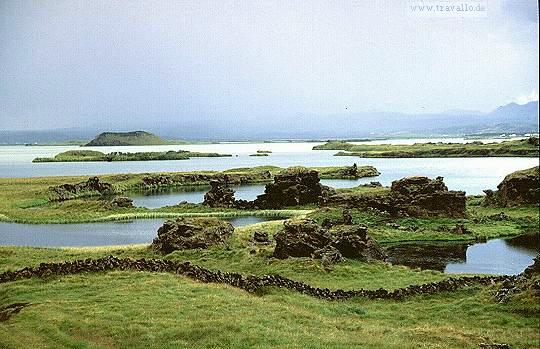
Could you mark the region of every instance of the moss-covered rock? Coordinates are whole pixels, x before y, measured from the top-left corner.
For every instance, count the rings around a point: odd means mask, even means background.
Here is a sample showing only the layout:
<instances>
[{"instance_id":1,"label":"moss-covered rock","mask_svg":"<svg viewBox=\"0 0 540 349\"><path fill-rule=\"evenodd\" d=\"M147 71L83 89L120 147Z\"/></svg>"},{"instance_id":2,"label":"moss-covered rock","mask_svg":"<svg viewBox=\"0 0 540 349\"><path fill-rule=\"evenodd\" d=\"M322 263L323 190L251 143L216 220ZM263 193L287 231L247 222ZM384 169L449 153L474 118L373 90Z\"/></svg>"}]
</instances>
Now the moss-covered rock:
<instances>
[{"instance_id":1,"label":"moss-covered rock","mask_svg":"<svg viewBox=\"0 0 540 349\"><path fill-rule=\"evenodd\" d=\"M176 250L195 249L205 249L211 246L225 243L232 234L234 230L233 226L229 223L213 217L199 217L195 218L179 218L175 220L167 220L158 230L157 236L152 243L153 248L163 254L168 254Z\"/></svg>"},{"instance_id":2,"label":"moss-covered rock","mask_svg":"<svg viewBox=\"0 0 540 349\"><path fill-rule=\"evenodd\" d=\"M258 196L254 203L254 207L265 208L277 208L317 203L320 201L322 196L326 196L333 191L331 188L320 184L319 173L315 170L302 167L291 167L274 176L274 183L266 184L265 193Z\"/></svg>"},{"instance_id":3,"label":"moss-covered rock","mask_svg":"<svg viewBox=\"0 0 540 349\"><path fill-rule=\"evenodd\" d=\"M486 197L483 203L486 206L493 206L508 207L535 204L539 204L540 200L540 183L539 166L514 172L506 176L502 182L498 186L498 191L485 190Z\"/></svg>"},{"instance_id":4,"label":"moss-covered rock","mask_svg":"<svg viewBox=\"0 0 540 349\"><path fill-rule=\"evenodd\" d=\"M328 229L321 226L311 219L301 219L285 221L283 230L274 236L276 243L274 254L277 258L299 257L330 258L337 261L341 260L341 256L357 259L372 260L386 260L386 254L382 248L367 234L367 227L359 225L343 225L337 226L332 229Z\"/></svg>"}]
</instances>

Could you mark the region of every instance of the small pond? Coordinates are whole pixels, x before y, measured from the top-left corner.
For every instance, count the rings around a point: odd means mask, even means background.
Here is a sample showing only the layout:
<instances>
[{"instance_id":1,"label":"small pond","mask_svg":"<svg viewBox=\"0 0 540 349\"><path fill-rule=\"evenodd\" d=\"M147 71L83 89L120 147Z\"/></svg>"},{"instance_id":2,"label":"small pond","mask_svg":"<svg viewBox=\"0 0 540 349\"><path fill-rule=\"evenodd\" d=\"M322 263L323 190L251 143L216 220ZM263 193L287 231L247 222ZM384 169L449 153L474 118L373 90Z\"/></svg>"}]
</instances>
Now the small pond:
<instances>
[{"instance_id":1,"label":"small pond","mask_svg":"<svg viewBox=\"0 0 540 349\"><path fill-rule=\"evenodd\" d=\"M513 275L521 273L527 266L533 263L533 259L540 251L540 234L524 235L507 239L495 239L480 243L425 243L403 244L387 247L390 262L416 268L437 270L452 274L470 273L483 274L501 274Z\"/></svg>"},{"instance_id":2,"label":"small pond","mask_svg":"<svg viewBox=\"0 0 540 349\"><path fill-rule=\"evenodd\" d=\"M205 193L211 188L208 186L184 186L180 188L168 188L164 189L135 192L128 192L123 194L133 199L134 205L139 207L154 208L177 205L179 203L184 201L190 203L199 203L203 202ZM263 194L265 189L265 184L257 184L235 185L230 187L235 191L235 198L249 201L256 199L257 196ZM337 188L349 188L373 181L377 181L377 177L370 177L356 180L340 179L325 179L321 180L321 184Z\"/></svg>"},{"instance_id":3,"label":"small pond","mask_svg":"<svg viewBox=\"0 0 540 349\"><path fill-rule=\"evenodd\" d=\"M149 243L155 238L158 229L166 219L161 218L157 219L141 219L129 221L120 221L93 223L55 224L34 224L0 223L0 245L44 247L95 246L118 245ZM280 219L273 217L264 217L246 216L227 219L234 227L239 227L266 221Z\"/></svg>"}]
</instances>

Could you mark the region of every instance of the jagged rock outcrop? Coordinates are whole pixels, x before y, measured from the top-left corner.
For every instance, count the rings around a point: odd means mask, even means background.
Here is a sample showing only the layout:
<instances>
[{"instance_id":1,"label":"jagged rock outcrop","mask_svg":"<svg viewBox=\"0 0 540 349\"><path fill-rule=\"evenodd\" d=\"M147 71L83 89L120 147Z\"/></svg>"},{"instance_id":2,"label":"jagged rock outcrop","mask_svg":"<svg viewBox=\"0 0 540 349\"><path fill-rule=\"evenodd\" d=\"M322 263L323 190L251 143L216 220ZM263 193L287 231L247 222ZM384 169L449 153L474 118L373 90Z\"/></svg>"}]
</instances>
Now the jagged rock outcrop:
<instances>
[{"instance_id":1,"label":"jagged rock outcrop","mask_svg":"<svg viewBox=\"0 0 540 349\"><path fill-rule=\"evenodd\" d=\"M404 178L393 182L389 192L384 194L368 194L342 193L331 195L322 203L329 206L337 205L349 208L370 209L374 209L382 212L386 212L393 216L414 216L418 217L427 216L441 216L462 217L466 216L466 201L465 192L459 191L449 191L443 181L443 177L438 177L433 180L426 177L417 176Z\"/></svg>"},{"instance_id":2,"label":"jagged rock outcrop","mask_svg":"<svg viewBox=\"0 0 540 349\"><path fill-rule=\"evenodd\" d=\"M253 234L252 241L257 244L270 244L271 242L268 233L263 231L255 231Z\"/></svg>"},{"instance_id":3,"label":"jagged rock outcrop","mask_svg":"<svg viewBox=\"0 0 540 349\"><path fill-rule=\"evenodd\" d=\"M255 206L261 208L280 208L288 206L294 206L314 203L318 203L322 196L329 196L334 192L332 188L320 184L319 172L313 170L299 167L297 168L290 168L281 172L274 177L274 183L266 184L265 193L258 196L254 203Z\"/></svg>"},{"instance_id":4,"label":"jagged rock outcrop","mask_svg":"<svg viewBox=\"0 0 540 349\"><path fill-rule=\"evenodd\" d=\"M351 166L347 166L339 168L337 172L337 177L342 178L347 178L356 179L366 177L372 177L380 175L380 174L376 168L372 166L364 166L358 167L356 163Z\"/></svg>"},{"instance_id":5,"label":"jagged rock outcrop","mask_svg":"<svg viewBox=\"0 0 540 349\"><path fill-rule=\"evenodd\" d=\"M335 246L327 245L321 249L317 250L312 254L312 258L319 259L321 260L321 263L325 269L331 269L332 266L342 261L343 260L343 256L339 250Z\"/></svg>"},{"instance_id":6,"label":"jagged rock outcrop","mask_svg":"<svg viewBox=\"0 0 540 349\"><path fill-rule=\"evenodd\" d=\"M340 226L333 232L336 239L332 242L332 246L336 247L344 257L357 259L374 260L386 260L387 256L382 247L373 239L368 234L368 227L357 225L352 225L350 226Z\"/></svg>"},{"instance_id":7,"label":"jagged rock outcrop","mask_svg":"<svg viewBox=\"0 0 540 349\"><path fill-rule=\"evenodd\" d=\"M391 193L393 200L400 210L411 216L427 216L438 215L456 217L462 217L466 216L466 201L465 192L461 191L449 191L443 181L443 177L438 177L434 180L421 176L405 178L392 182Z\"/></svg>"},{"instance_id":8,"label":"jagged rock outcrop","mask_svg":"<svg viewBox=\"0 0 540 349\"><path fill-rule=\"evenodd\" d=\"M315 221L308 219L300 220L288 220L284 222L284 230L274 235L274 239L276 242L276 246L274 252L275 257L283 259L290 257L308 257L312 256L314 252L330 244L333 240L332 234L326 229L318 225Z\"/></svg>"},{"instance_id":9,"label":"jagged rock outcrop","mask_svg":"<svg viewBox=\"0 0 540 349\"><path fill-rule=\"evenodd\" d=\"M167 254L176 250L193 249L201 248L205 249L213 245L224 244L232 234L234 230L233 226L228 222L223 221L216 218L204 218L198 217L196 218L179 218L175 220L167 220L158 230L157 236L152 243L153 248L163 254Z\"/></svg>"},{"instance_id":10,"label":"jagged rock outcrop","mask_svg":"<svg viewBox=\"0 0 540 349\"><path fill-rule=\"evenodd\" d=\"M153 175L149 176L146 176L142 178L143 186L146 187L152 187L167 186L171 185L175 182L174 181L171 176L165 175Z\"/></svg>"},{"instance_id":11,"label":"jagged rock outcrop","mask_svg":"<svg viewBox=\"0 0 540 349\"><path fill-rule=\"evenodd\" d=\"M168 175L156 174L143 176L141 185L145 188L155 188L165 186L200 185L207 184L212 180L224 181L230 185L233 185L257 182L266 182L272 180L272 175L270 171L266 170L260 170L249 174L241 173L215 173L211 174L197 173L177 173L173 175Z\"/></svg>"},{"instance_id":12,"label":"jagged rock outcrop","mask_svg":"<svg viewBox=\"0 0 540 349\"><path fill-rule=\"evenodd\" d=\"M529 278L536 275L540 275L540 254L534 258L533 264L532 264L525 269L523 273L524 276Z\"/></svg>"},{"instance_id":13,"label":"jagged rock outcrop","mask_svg":"<svg viewBox=\"0 0 540 349\"><path fill-rule=\"evenodd\" d=\"M211 189L204 196L204 200L203 204L212 207L235 207L235 203L234 190L230 188L225 178L220 178L218 179L214 179L210 181Z\"/></svg>"},{"instance_id":14,"label":"jagged rock outcrop","mask_svg":"<svg viewBox=\"0 0 540 349\"><path fill-rule=\"evenodd\" d=\"M299 220L289 220L284 222L284 230L275 235L276 246L274 252L274 256L282 259L290 257L307 257L320 258L325 254L334 254L334 259L339 259L331 248L336 249L343 257L371 260L386 260L386 255L384 251L367 233L367 227L355 225L351 226L340 226L332 230L324 228L311 219L301 219Z\"/></svg>"},{"instance_id":15,"label":"jagged rock outcrop","mask_svg":"<svg viewBox=\"0 0 540 349\"><path fill-rule=\"evenodd\" d=\"M62 201L76 198L81 196L100 195L110 195L115 193L115 190L112 184L100 181L99 177L90 177L87 181L74 184L64 184L57 186L49 187L50 197L51 201Z\"/></svg>"},{"instance_id":16,"label":"jagged rock outcrop","mask_svg":"<svg viewBox=\"0 0 540 349\"><path fill-rule=\"evenodd\" d=\"M487 190L483 191L486 195L482 205L488 206L507 207L525 205L536 204L540 204L540 171L538 166L532 168L514 172L506 176L502 182L497 187L497 191Z\"/></svg>"},{"instance_id":17,"label":"jagged rock outcrop","mask_svg":"<svg viewBox=\"0 0 540 349\"><path fill-rule=\"evenodd\" d=\"M126 197L115 197L111 202L111 203L113 207L130 208L134 207L132 198Z\"/></svg>"}]
</instances>

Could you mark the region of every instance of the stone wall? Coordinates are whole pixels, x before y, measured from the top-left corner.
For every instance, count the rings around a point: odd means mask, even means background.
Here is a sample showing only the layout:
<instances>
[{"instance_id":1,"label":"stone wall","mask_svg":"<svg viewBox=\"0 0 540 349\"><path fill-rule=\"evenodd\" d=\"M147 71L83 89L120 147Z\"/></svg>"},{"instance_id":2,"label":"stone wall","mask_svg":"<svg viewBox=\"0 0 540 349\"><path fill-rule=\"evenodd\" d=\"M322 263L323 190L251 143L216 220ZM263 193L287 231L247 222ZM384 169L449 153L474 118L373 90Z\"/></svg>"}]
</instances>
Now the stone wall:
<instances>
[{"instance_id":1,"label":"stone wall","mask_svg":"<svg viewBox=\"0 0 540 349\"><path fill-rule=\"evenodd\" d=\"M205 283L216 283L225 284L240 288L248 292L256 292L265 287L275 287L282 288L325 300L343 300L358 297L373 299L387 299L400 300L406 297L433 294L452 291L476 285L490 285L502 282L512 282L518 278L514 276L489 276L485 277L477 276L470 277L450 278L442 281L399 288L391 291L386 289L368 290L363 289L353 290L332 290L314 287L302 282L292 280L279 275L246 276L236 273L214 271L193 265L188 262L179 262L170 260L154 259L142 259L118 258L110 256L98 259L88 259L62 262L58 263L42 263L36 267L26 267L22 269L0 273L0 284L30 278L48 278L80 273L99 272L104 272L116 270L128 270L133 271L171 273L184 276Z\"/></svg>"}]
</instances>

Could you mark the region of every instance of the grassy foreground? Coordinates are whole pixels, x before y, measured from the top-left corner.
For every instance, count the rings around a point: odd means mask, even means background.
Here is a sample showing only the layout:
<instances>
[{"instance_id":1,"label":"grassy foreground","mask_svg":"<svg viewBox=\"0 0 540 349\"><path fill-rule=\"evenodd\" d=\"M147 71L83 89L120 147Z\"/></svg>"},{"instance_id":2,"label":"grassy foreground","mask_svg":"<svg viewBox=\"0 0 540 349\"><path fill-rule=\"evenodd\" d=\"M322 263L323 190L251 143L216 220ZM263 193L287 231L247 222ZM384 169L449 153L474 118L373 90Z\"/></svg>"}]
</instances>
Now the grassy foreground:
<instances>
[{"instance_id":1,"label":"grassy foreground","mask_svg":"<svg viewBox=\"0 0 540 349\"><path fill-rule=\"evenodd\" d=\"M0 348L320 348L477 348L480 342L508 343L517 348L534 348L540 339L537 329L539 310L532 299L523 297L506 304L497 303L492 297L496 287L471 287L457 292L413 297L400 301L354 299L336 302L320 300L281 289L267 288L255 295L229 286L201 283L171 274L126 271L72 275L56 278L23 280L0 285L0 308L18 302L31 304L5 322L0 322ZM146 245L109 247L52 249L42 248L0 247L0 272L38 263L110 256L139 258L163 258L190 262L207 268L258 275L275 273L319 287L350 289L392 289L446 279L448 275L433 271L411 269L379 262L375 263L347 260L327 270L310 258L293 258L278 260L270 258L272 248L268 246L255 246L249 241L254 230L268 231L271 235L279 229L280 222L266 222L236 229L227 246L218 246L205 250L177 251L166 256L158 255Z\"/></svg>"},{"instance_id":2,"label":"grassy foreground","mask_svg":"<svg viewBox=\"0 0 540 349\"><path fill-rule=\"evenodd\" d=\"M6 322L0 324L0 347L6 348L277 348L477 348L480 342L507 342L517 348L534 348L538 343L537 320L533 317L514 312L514 304L498 304L489 300L489 289L472 289L429 297L416 297L401 302L355 300L331 303L279 290L269 290L263 295L252 295L227 286L196 283L187 279L165 274L122 272L113 272L105 274L74 275L52 280L26 280L0 286L2 293L1 304L30 301L31 305Z\"/></svg>"},{"instance_id":3,"label":"grassy foreground","mask_svg":"<svg viewBox=\"0 0 540 349\"><path fill-rule=\"evenodd\" d=\"M343 150L334 155L339 156L355 156L367 158L401 158L446 157L539 157L538 138L532 137L528 139L508 141L498 143L488 143L476 142L461 144L463 143L418 143L411 145L396 145L384 144L380 145L358 144L354 144L342 141L330 141L324 144L313 147L314 150Z\"/></svg>"}]
</instances>

